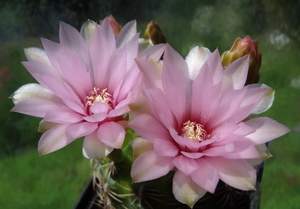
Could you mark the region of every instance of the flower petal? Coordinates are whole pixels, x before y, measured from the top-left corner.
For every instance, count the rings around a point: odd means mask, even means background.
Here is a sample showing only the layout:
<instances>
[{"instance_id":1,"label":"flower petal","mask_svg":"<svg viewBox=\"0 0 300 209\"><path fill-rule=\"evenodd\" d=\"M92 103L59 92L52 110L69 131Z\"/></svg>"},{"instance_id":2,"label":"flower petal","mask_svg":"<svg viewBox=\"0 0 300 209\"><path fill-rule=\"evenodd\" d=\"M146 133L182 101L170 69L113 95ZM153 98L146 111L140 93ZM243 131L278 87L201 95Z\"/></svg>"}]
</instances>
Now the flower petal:
<instances>
[{"instance_id":1,"label":"flower petal","mask_svg":"<svg viewBox=\"0 0 300 209\"><path fill-rule=\"evenodd\" d=\"M80 32L82 36L85 40L87 44L89 44L95 32L95 30L97 23L91 20L87 20L82 26Z\"/></svg>"},{"instance_id":2,"label":"flower petal","mask_svg":"<svg viewBox=\"0 0 300 209\"><path fill-rule=\"evenodd\" d=\"M82 150L84 157L88 158L89 159L93 159L101 161L105 159L113 150L113 148L108 146L100 141L97 136L97 132L93 132L85 137L83 144L83 150Z\"/></svg>"},{"instance_id":3,"label":"flower petal","mask_svg":"<svg viewBox=\"0 0 300 209\"><path fill-rule=\"evenodd\" d=\"M22 100L31 98L35 98L39 99L52 101L63 104L61 100L52 92L45 88L39 84L34 83L30 83L22 86L13 93L10 97L14 103L15 104Z\"/></svg>"},{"instance_id":4,"label":"flower petal","mask_svg":"<svg viewBox=\"0 0 300 209\"><path fill-rule=\"evenodd\" d=\"M212 164L215 167L219 174L220 179L227 184L238 189L243 190L255 190L256 178L256 172L254 168L245 160L228 160L222 157L213 157L211 158L206 158L208 162Z\"/></svg>"},{"instance_id":5,"label":"flower petal","mask_svg":"<svg viewBox=\"0 0 300 209\"><path fill-rule=\"evenodd\" d=\"M214 193L218 183L219 179L218 173L214 166L213 166L204 158L199 158L201 159L197 159L196 161L198 165L198 169L191 174L191 177L193 181L201 187L210 192L210 193Z\"/></svg>"},{"instance_id":6,"label":"flower petal","mask_svg":"<svg viewBox=\"0 0 300 209\"><path fill-rule=\"evenodd\" d=\"M253 159L249 159L247 160L250 164L254 166L258 166L260 164L265 160L271 157L272 157L272 156L267 147L266 144L262 144L260 145L256 145L256 148L260 155L260 157L258 158Z\"/></svg>"},{"instance_id":7,"label":"flower petal","mask_svg":"<svg viewBox=\"0 0 300 209\"><path fill-rule=\"evenodd\" d=\"M29 115L42 118L46 116L47 111L52 110L68 110L68 108L66 106L59 103L57 103L53 101L35 98L31 98L29 99L25 99L18 102L11 110L11 111Z\"/></svg>"},{"instance_id":8,"label":"flower petal","mask_svg":"<svg viewBox=\"0 0 300 209\"><path fill-rule=\"evenodd\" d=\"M58 123L76 123L82 121L83 119L82 115L78 114L78 113L73 111L70 109L63 109L65 110L60 109L58 110L51 110L47 111L44 117L45 120L49 122Z\"/></svg>"},{"instance_id":9,"label":"flower petal","mask_svg":"<svg viewBox=\"0 0 300 209\"><path fill-rule=\"evenodd\" d=\"M128 23L122 28L122 29L118 35L116 42L117 50L123 47L127 41L128 42L136 33L136 21L132 21Z\"/></svg>"},{"instance_id":10,"label":"flower petal","mask_svg":"<svg viewBox=\"0 0 300 209\"><path fill-rule=\"evenodd\" d=\"M190 51L185 59L187 63L189 71L190 79L195 80L196 76L197 77L200 70L200 69L205 62L211 54L210 50L208 49L209 48L196 46Z\"/></svg>"},{"instance_id":11,"label":"flower petal","mask_svg":"<svg viewBox=\"0 0 300 209\"><path fill-rule=\"evenodd\" d=\"M240 58L231 63L224 71L224 76L222 81L223 87L222 89L224 93L236 89L242 89L245 84L247 77L249 65L249 62L250 56L247 55Z\"/></svg>"},{"instance_id":12,"label":"flower petal","mask_svg":"<svg viewBox=\"0 0 300 209\"><path fill-rule=\"evenodd\" d=\"M267 117L258 117L260 118L255 118L245 121L244 123L249 126L257 130L255 132L248 135L246 137L252 140L256 145L265 143L281 136L289 132L291 130L290 129L274 120L271 119Z\"/></svg>"},{"instance_id":13,"label":"flower petal","mask_svg":"<svg viewBox=\"0 0 300 209\"><path fill-rule=\"evenodd\" d=\"M132 146L133 152L133 158L136 158L143 153L147 151L153 150L153 144L147 140L141 137L135 137L137 138L133 139L131 146Z\"/></svg>"},{"instance_id":14,"label":"flower petal","mask_svg":"<svg viewBox=\"0 0 300 209\"><path fill-rule=\"evenodd\" d=\"M66 130L69 136L76 139L84 136L88 135L97 129L98 125L95 123L83 122L79 122L81 123L74 123L67 126Z\"/></svg>"},{"instance_id":15,"label":"flower petal","mask_svg":"<svg viewBox=\"0 0 300 209\"><path fill-rule=\"evenodd\" d=\"M60 25L59 35L60 43L77 54L85 64L88 70L92 69L91 68L90 57L89 58L90 53L88 52L88 48L86 43L82 36L81 35L75 28L70 25L63 22L61 22Z\"/></svg>"},{"instance_id":16,"label":"flower petal","mask_svg":"<svg viewBox=\"0 0 300 209\"><path fill-rule=\"evenodd\" d=\"M162 73L163 88L166 95L166 99L168 103L169 108L171 109L175 116L177 116L178 124L182 124L186 121L181 121L189 115L189 111L191 98L191 82L188 73L188 67L186 63L182 57L172 48L166 43L166 48L164 56L164 61ZM173 87L176 86L176 88Z\"/></svg>"},{"instance_id":17,"label":"flower petal","mask_svg":"<svg viewBox=\"0 0 300 209\"><path fill-rule=\"evenodd\" d=\"M263 97L252 112L252 114L259 114L264 112L270 108L272 106L274 99L275 90L274 90L268 86L264 84L252 84L247 87L249 88L267 88L267 90L264 95Z\"/></svg>"},{"instance_id":18,"label":"flower petal","mask_svg":"<svg viewBox=\"0 0 300 209\"><path fill-rule=\"evenodd\" d=\"M165 49L165 44L158 44L147 48L140 53L139 52L138 58L140 59L151 60L155 62L157 62L161 57Z\"/></svg>"},{"instance_id":19,"label":"flower petal","mask_svg":"<svg viewBox=\"0 0 300 209\"><path fill-rule=\"evenodd\" d=\"M173 186L172 190L175 197L179 202L186 204L190 207L193 208L194 204L202 197L204 196L207 191L201 187L192 180L190 176L186 176L186 175L179 171L176 171L176 172L173 178Z\"/></svg>"},{"instance_id":20,"label":"flower petal","mask_svg":"<svg viewBox=\"0 0 300 209\"><path fill-rule=\"evenodd\" d=\"M125 138L125 131L123 127L119 124L115 122L108 122L101 124L99 128L98 127L97 135L100 141L109 146L114 148L118 149L122 148L122 145Z\"/></svg>"},{"instance_id":21,"label":"flower petal","mask_svg":"<svg viewBox=\"0 0 300 209\"><path fill-rule=\"evenodd\" d=\"M164 140L166 139L155 138L154 141L154 150L157 155L161 156L170 157L174 157L178 154L179 150L178 146L172 141Z\"/></svg>"},{"instance_id":22,"label":"flower petal","mask_svg":"<svg viewBox=\"0 0 300 209\"><path fill-rule=\"evenodd\" d=\"M172 162L173 158L163 157L158 156L153 152L155 151L147 151L142 154L133 162L131 172L132 181L135 182L140 182L152 180L163 176L167 174L174 167Z\"/></svg>"},{"instance_id":23,"label":"flower petal","mask_svg":"<svg viewBox=\"0 0 300 209\"><path fill-rule=\"evenodd\" d=\"M168 132L156 119L151 116L146 114L141 114L143 115L138 116L128 123L128 126L133 129L138 133L144 138L153 143L154 143L155 139L157 138L166 140L170 140L170 136ZM151 129L149 129L149 124L151 124Z\"/></svg>"},{"instance_id":24,"label":"flower petal","mask_svg":"<svg viewBox=\"0 0 300 209\"><path fill-rule=\"evenodd\" d=\"M198 165L195 160L187 157L183 155L180 155L174 159L173 162L174 166L183 173L188 176L192 173L197 169L198 169Z\"/></svg>"},{"instance_id":25,"label":"flower petal","mask_svg":"<svg viewBox=\"0 0 300 209\"><path fill-rule=\"evenodd\" d=\"M28 61L36 61L41 62L48 65L51 65L50 61L45 51L46 50L44 50L40 48L35 47L32 47L24 49L25 55Z\"/></svg>"},{"instance_id":26,"label":"flower petal","mask_svg":"<svg viewBox=\"0 0 300 209\"><path fill-rule=\"evenodd\" d=\"M40 156L43 155L53 152L64 147L76 139L74 138L73 138L69 135L68 135L66 130L68 126L69 125L63 124L65 125L57 125L46 131L41 137L38 144L38 151Z\"/></svg>"},{"instance_id":27,"label":"flower petal","mask_svg":"<svg viewBox=\"0 0 300 209\"><path fill-rule=\"evenodd\" d=\"M157 88L162 89L162 84L161 79L162 73L161 69L158 68L156 64L150 61L142 59L135 59L136 62L139 68L143 73L144 77L144 83L147 88Z\"/></svg>"}]
</instances>

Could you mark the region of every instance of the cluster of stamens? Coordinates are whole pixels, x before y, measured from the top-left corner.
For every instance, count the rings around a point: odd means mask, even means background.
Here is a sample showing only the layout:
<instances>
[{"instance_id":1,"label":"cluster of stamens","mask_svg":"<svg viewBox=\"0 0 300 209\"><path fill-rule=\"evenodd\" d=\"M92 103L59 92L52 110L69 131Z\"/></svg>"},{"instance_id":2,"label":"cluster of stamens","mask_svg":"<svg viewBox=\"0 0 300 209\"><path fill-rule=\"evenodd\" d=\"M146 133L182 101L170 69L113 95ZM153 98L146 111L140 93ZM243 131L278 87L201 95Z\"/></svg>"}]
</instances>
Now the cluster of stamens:
<instances>
[{"instance_id":1,"label":"cluster of stamens","mask_svg":"<svg viewBox=\"0 0 300 209\"><path fill-rule=\"evenodd\" d=\"M101 102L106 103L110 105L111 105L112 101L113 100L112 95L107 92L107 88L101 90L101 92L99 88L94 87L89 96L85 97L87 98L87 105L93 105L97 102Z\"/></svg>"},{"instance_id":2,"label":"cluster of stamens","mask_svg":"<svg viewBox=\"0 0 300 209\"><path fill-rule=\"evenodd\" d=\"M183 123L183 126L182 131L184 135L185 133L187 137L193 141L197 142L201 142L206 140L207 138L207 133L204 128L203 125L195 123L196 122L191 122L189 119L187 122Z\"/></svg>"}]
</instances>

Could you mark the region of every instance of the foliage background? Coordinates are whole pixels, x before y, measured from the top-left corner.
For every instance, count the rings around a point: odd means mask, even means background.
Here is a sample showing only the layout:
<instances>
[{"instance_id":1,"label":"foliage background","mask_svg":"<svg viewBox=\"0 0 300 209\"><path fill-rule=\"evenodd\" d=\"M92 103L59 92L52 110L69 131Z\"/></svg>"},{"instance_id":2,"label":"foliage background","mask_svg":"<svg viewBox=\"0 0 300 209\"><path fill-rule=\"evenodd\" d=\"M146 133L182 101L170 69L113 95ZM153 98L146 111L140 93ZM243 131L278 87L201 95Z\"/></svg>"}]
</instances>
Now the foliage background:
<instances>
[{"instance_id":1,"label":"foliage background","mask_svg":"<svg viewBox=\"0 0 300 209\"><path fill-rule=\"evenodd\" d=\"M300 0L276 0L272 1L264 0L253 1L249 0L102 0L92 0L85 2L78 0L4 0L0 2L0 134L0 204L2 208L73 208L92 172L87 160L81 156L81 139L61 150L39 158L36 149L37 144L40 134L36 131L39 119L15 113L9 113L14 104L7 98L21 85L35 81L20 63L25 60L23 48L34 46L40 46L39 37L44 37L58 42L58 29L60 20L74 26L79 30L81 25L88 19L99 20L110 14L114 15L118 22L122 25L131 20L136 19L138 23L138 31L143 31L150 20L156 21L161 27L171 45L184 56L194 45L202 45L207 47L211 50L218 48L221 53L229 48L237 36L243 37L247 34L260 41L259 46L262 53L261 82L267 84L276 90L276 97L273 107L264 114L275 119L288 126L291 130L289 134L268 144L274 157L266 161L262 185L261 204L261 209L279 209L283 208L296 209L300 208L300 203L298 199L300 192L299 140L300 136L300 63L299 59L300 25Z\"/></svg>"}]
</instances>

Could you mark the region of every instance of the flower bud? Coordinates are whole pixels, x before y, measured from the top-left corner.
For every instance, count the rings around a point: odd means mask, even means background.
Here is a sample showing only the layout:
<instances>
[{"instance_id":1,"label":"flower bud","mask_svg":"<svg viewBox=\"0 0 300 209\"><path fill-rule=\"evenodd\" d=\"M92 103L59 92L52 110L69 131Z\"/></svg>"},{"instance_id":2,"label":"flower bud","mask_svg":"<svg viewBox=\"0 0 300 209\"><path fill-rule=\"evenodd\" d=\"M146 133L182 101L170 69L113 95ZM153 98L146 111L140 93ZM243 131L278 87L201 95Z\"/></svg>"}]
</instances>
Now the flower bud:
<instances>
[{"instance_id":1,"label":"flower bud","mask_svg":"<svg viewBox=\"0 0 300 209\"><path fill-rule=\"evenodd\" d=\"M108 20L113 29L115 36L116 37L117 37L122 28L122 26L117 22L113 16L114 15L111 15L107 17ZM98 21L100 22L100 26L102 22L102 21L103 20Z\"/></svg>"},{"instance_id":2,"label":"flower bud","mask_svg":"<svg viewBox=\"0 0 300 209\"><path fill-rule=\"evenodd\" d=\"M253 83L257 83L259 79L259 70L261 63L261 54L259 50L258 49L258 42L257 40L253 40L247 35L246 37L242 39L238 37L235 41L230 50L223 53L221 57L223 67L225 68L231 63L235 60L248 54L250 55L250 59L249 64L247 79L245 85L251 84Z\"/></svg>"},{"instance_id":3,"label":"flower bud","mask_svg":"<svg viewBox=\"0 0 300 209\"><path fill-rule=\"evenodd\" d=\"M154 45L162 43L166 43L166 38L159 26L158 24L153 21L151 21L147 26L147 27L144 34L144 38L146 39L150 39L151 41Z\"/></svg>"}]
</instances>

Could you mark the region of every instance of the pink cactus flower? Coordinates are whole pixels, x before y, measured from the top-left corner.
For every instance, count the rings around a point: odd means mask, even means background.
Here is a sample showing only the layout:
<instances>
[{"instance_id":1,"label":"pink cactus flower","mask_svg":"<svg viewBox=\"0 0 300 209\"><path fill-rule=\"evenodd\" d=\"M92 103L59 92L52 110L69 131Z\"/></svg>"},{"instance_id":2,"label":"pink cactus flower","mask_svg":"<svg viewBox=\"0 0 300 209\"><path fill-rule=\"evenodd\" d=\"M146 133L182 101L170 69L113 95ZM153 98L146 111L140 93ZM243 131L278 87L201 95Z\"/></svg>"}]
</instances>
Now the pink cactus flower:
<instances>
[{"instance_id":1,"label":"pink cactus flower","mask_svg":"<svg viewBox=\"0 0 300 209\"><path fill-rule=\"evenodd\" d=\"M36 48L24 49L28 61L22 64L40 84L27 84L19 88L11 97L15 105L12 111L43 118L40 124L39 131L44 132L38 144L38 151L40 155L48 154L62 148L78 138L84 137L83 150L83 155L88 158L102 160L114 149L120 149L123 144L128 117L123 116L129 112L128 104L134 101L139 93L142 78L134 59L139 56L148 59L159 60L164 49L162 45L150 48L138 55L139 43L139 36L136 32L136 22L132 21L125 25L116 38L108 19L104 19L101 26L92 21L87 21L82 27L80 32L68 24L61 23L59 37L61 43L56 43L46 39L41 39L44 49Z\"/></svg>"},{"instance_id":2,"label":"pink cactus flower","mask_svg":"<svg viewBox=\"0 0 300 209\"><path fill-rule=\"evenodd\" d=\"M254 166L270 156L264 144L269 141L281 136L289 131L287 127L267 117L262 117L247 119L250 114L257 114L265 111L272 105L274 91L266 85L256 84L245 86L249 61L249 56L242 57L233 62L224 71L222 66L218 49L211 54L207 48L196 47L189 53L185 60L167 44L165 51L162 70L155 63L136 58L140 70L144 73L146 89L144 93L148 108L131 105L134 119L127 124L141 136L133 143L134 155L137 156L132 166L131 175L134 182L140 182L152 180L166 175L169 171L174 170L175 174L173 178L173 194L177 200L191 207L207 192L214 193L219 179L233 187L243 190L255 190L256 172Z\"/></svg>"}]
</instances>

